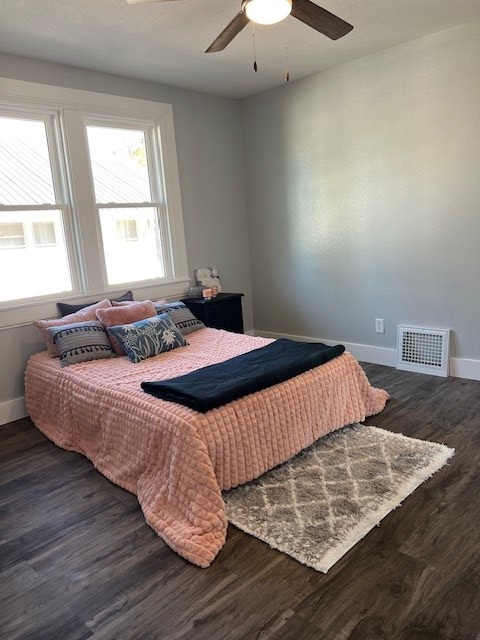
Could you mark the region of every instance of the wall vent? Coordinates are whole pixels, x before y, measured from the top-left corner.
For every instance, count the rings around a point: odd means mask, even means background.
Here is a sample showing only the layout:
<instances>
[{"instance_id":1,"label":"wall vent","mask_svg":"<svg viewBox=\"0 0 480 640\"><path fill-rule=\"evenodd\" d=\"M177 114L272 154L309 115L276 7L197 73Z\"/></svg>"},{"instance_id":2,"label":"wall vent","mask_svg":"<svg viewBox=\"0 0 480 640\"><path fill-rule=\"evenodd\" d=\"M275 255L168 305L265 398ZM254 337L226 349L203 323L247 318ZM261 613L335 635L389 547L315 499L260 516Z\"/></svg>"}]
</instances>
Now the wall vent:
<instances>
[{"instance_id":1,"label":"wall vent","mask_svg":"<svg viewBox=\"0 0 480 640\"><path fill-rule=\"evenodd\" d=\"M397 345L397 363L396 368L411 371L447 377L449 366L449 340L450 330L442 330L426 328L405 326L398 326Z\"/></svg>"}]
</instances>

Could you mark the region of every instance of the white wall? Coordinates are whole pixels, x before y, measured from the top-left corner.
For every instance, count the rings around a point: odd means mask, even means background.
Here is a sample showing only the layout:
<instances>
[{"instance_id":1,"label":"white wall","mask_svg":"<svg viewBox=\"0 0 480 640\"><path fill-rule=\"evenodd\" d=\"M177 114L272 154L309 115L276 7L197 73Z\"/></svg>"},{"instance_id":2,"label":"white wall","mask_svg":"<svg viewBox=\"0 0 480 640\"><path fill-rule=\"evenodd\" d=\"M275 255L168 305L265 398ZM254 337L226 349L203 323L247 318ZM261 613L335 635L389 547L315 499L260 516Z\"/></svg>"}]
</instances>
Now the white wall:
<instances>
[{"instance_id":1,"label":"white wall","mask_svg":"<svg viewBox=\"0 0 480 640\"><path fill-rule=\"evenodd\" d=\"M258 330L394 349L398 323L453 329L453 356L480 360L480 21L399 46L245 100L243 110L252 275L254 286L254 325ZM374 333L374 317L385 318L385 335Z\"/></svg>"},{"instance_id":2,"label":"white wall","mask_svg":"<svg viewBox=\"0 0 480 640\"><path fill-rule=\"evenodd\" d=\"M0 77L8 78L169 103L173 106L189 270L192 275L195 267L218 266L226 290L243 292L244 318L246 329L252 329L251 287L248 232L247 231L241 119L241 106L238 101L201 94L115 76L76 69L59 65L0 54ZM36 329L32 325L0 331L0 423L7 418L14 419L21 403L10 404L13 399L23 396L23 373L28 355L44 348ZM13 406L13 413L8 413Z\"/></svg>"}]
</instances>

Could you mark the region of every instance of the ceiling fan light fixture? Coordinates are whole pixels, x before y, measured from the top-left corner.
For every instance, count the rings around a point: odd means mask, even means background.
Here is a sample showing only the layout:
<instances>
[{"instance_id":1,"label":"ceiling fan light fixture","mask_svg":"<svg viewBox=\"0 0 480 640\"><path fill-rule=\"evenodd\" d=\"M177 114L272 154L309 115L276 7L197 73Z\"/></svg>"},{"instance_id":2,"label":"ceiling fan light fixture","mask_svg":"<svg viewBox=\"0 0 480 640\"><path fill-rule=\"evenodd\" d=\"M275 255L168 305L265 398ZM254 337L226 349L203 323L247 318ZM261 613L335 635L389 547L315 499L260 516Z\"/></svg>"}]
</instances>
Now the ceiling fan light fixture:
<instances>
[{"instance_id":1,"label":"ceiling fan light fixture","mask_svg":"<svg viewBox=\"0 0 480 640\"><path fill-rule=\"evenodd\" d=\"M255 23L268 25L282 21L291 13L292 7L292 0L248 0L245 5L245 11L248 18Z\"/></svg>"}]
</instances>

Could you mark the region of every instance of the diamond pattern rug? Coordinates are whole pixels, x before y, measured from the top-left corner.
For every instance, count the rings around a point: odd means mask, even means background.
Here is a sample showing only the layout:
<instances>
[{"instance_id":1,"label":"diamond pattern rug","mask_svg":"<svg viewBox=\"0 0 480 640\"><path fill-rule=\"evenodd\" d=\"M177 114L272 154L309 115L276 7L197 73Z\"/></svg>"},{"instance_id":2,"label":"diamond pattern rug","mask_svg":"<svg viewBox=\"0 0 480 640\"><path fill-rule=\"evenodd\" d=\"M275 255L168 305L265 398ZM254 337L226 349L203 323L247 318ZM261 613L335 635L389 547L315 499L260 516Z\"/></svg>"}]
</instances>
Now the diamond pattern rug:
<instances>
[{"instance_id":1,"label":"diamond pattern rug","mask_svg":"<svg viewBox=\"0 0 480 640\"><path fill-rule=\"evenodd\" d=\"M251 482L224 493L227 516L232 524L266 542L271 546L324 573L422 483L442 467L455 451L441 444L414 439L370 426L352 425L319 440L294 458Z\"/></svg>"}]
</instances>

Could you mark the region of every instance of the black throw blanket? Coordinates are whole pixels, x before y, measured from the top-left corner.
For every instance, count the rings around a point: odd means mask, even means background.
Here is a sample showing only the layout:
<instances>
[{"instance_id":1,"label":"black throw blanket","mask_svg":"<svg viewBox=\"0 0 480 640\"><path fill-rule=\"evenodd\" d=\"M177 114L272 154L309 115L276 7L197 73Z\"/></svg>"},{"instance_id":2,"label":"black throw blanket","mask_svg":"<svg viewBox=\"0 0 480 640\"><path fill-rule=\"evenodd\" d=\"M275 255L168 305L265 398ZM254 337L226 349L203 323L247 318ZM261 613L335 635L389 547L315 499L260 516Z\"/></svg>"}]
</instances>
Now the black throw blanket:
<instances>
[{"instance_id":1,"label":"black throw blanket","mask_svg":"<svg viewBox=\"0 0 480 640\"><path fill-rule=\"evenodd\" d=\"M178 377L163 381L142 382L141 386L143 390L159 398L187 406L200 412L204 412L249 394L280 383L320 365L342 354L346 348L342 345L330 347L321 343L306 343L293 341L286 339L279 339L275 342L220 363L208 366Z\"/></svg>"}]
</instances>

